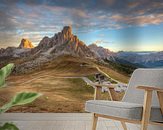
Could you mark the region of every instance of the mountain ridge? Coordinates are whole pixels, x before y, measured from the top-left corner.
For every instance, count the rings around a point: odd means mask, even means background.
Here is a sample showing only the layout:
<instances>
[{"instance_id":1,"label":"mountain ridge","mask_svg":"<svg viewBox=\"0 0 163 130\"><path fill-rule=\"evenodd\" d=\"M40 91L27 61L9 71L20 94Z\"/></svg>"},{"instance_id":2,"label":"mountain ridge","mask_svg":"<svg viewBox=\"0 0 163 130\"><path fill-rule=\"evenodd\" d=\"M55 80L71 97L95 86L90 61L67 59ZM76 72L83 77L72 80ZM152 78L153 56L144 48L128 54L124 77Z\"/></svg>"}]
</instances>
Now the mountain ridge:
<instances>
[{"instance_id":1,"label":"mountain ridge","mask_svg":"<svg viewBox=\"0 0 163 130\"><path fill-rule=\"evenodd\" d=\"M97 45L93 43L94 44L91 44L88 46L90 49L91 50L100 58L104 59L108 59L108 60L113 58L113 55L114 57L116 53L112 51L110 51L110 50L100 46L97 46Z\"/></svg>"},{"instance_id":2,"label":"mountain ridge","mask_svg":"<svg viewBox=\"0 0 163 130\"><path fill-rule=\"evenodd\" d=\"M52 37L51 38L47 37L44 37L40 42L37 47L36 46L33 50L33 52L37 53L35 52L41 51L38 53L44 54L42 55L46 54L49 55L53 54L58 56L64 54L69 54L71 55L80 57L80 56L88 58L95 58L95 54L89 49L85 43L79 40L77 36L72 34L72 28L69 26L65 26L61 32L57 33Z\"/></svg>"},{"instance_id":3,"label":"mountain ridge","mask_svg":"<svg viewBox=\"0 0 163 130\"><path fill-rule=\"evenodd\" d=\"M81 58L91 59L93 60L97 58L95 54L89 49L85 43L79 40L77 36L72 34L72 28L69 26L65 26L61 32L57 33L52 37L44 37L36 47L32 48L28 51L20 53L20 54L12 58L17 58L23 61L21 64L17 64L15 68L15 73L26 73L30 71L35 69L35 68L43 65L44 64L56 59L58 57L64 55L69 55L74 56L78 58L83 57ZM18 48L15 48L15 50L21 50L19 46Z\"/></svg>"}]
</instances>

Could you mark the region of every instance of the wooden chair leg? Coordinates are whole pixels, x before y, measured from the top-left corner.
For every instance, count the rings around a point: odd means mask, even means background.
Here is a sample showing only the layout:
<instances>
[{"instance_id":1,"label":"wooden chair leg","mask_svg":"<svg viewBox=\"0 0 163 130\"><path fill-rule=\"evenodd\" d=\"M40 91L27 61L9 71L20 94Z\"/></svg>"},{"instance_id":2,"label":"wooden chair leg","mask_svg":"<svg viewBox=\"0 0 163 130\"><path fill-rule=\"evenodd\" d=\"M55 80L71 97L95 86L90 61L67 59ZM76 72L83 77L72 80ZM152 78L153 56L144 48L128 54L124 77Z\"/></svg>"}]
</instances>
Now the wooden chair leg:
<instances>
[{"instance_id":1,"label":"wooden chair leg","mask_svg":"<svg viewBox=\"0 0 163 130\"><path fill-rule=\"evenodd\" d=\"M147 130L148 124L149 124L150 116L151 109L152 95L152 91L145 91L144 102L143 111L143 115L141 124L142 126L141 125L141 130Z\"/></svg>"},{"instance_id":2,"label":"wooden chair leg","mask_svg":"<svg viewBox=\"0 0 163 130\"><path fill-rule=\"evenodd\" d=\"M98 118L94 113L93 115L92 128L92 130L96 130Z\"/></svg>"},{"instance_id":3,"label":"wooden chair leg","mask_svg":"<svg viewBox=\"0 0 163 130\"><path fill-rule=\"evenodd\" d=\"M121 121L122 126L124 130L127 130L127 126L126 126L125 122Z\"/></svg>"},{"instance_id":4,"label":"wooden chair leg","mask_svg":"<svg viewBox=\"0 0 163 130\"><path fill-rule=\"evenodd\" d=\"M163 114L163 92L157 92L158 97L159 101L162 114Z\"/></svg>"}]
</instances>

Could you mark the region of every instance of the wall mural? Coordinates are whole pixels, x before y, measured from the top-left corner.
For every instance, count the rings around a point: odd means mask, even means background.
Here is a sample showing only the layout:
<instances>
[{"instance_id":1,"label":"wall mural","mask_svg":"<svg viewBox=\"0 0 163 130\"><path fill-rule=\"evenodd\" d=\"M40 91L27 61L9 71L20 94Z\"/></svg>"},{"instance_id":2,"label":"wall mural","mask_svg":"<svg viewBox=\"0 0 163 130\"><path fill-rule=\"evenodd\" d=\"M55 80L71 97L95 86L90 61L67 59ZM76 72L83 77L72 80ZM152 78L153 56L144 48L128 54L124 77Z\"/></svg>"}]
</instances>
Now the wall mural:
<instances>
[{"instance_id":1,"label":"wall mural","mask_svg":"<svg viewBox=\"0 0 163 130\"><path fill-rule=\"evenodd\" d=\"M2 84L5 88L0 89L0 107L7 103L19 92L30 92L40 95L35 97L32 103L14 106L6 112L84 112L84 105L86 100L93 99L94 88L88 84L91 82L97 82L120 83L123 87L121 90L125 89L125 85L128 81L131 74L136 68L157 68L163 67L163 1L159 0L99 0L57 0L53 1L49 0L7 0L1 0L0 7L0 68L12 63L13 67L12 72ZM120 93L118 91L114 93L116 100L121 100L123 96L124 92ZM107 91L103 87L103 99L109 99ZM4 70L0 72L2 75L8 71Z\"/></svg>"}]
</instances>

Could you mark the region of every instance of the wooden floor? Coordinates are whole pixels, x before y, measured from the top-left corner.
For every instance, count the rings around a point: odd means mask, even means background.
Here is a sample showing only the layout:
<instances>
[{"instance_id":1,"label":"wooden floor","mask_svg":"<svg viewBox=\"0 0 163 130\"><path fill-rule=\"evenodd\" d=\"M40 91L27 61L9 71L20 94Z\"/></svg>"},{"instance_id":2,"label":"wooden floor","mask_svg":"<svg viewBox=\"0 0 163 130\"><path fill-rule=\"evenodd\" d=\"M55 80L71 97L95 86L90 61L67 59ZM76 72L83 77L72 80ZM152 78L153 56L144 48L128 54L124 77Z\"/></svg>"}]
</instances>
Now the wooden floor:
<instances>
[{"instance_id":1,"label":"wooden floor","mask_svg":"<svg viewBox=\"0 0 163 130\"><path fill-rule=\"evenodd\" d=\"M92 115L87 113L6 113L0 115L0 123L8 122L12 122L18 126L20 130L91 130L91 123ZM98 126L97 130L123 130L121 125L119 122L111 120L99 118ZM139 126L131 125L129 126L129 130L140 130Z\"/></svg>"}]
</instances>

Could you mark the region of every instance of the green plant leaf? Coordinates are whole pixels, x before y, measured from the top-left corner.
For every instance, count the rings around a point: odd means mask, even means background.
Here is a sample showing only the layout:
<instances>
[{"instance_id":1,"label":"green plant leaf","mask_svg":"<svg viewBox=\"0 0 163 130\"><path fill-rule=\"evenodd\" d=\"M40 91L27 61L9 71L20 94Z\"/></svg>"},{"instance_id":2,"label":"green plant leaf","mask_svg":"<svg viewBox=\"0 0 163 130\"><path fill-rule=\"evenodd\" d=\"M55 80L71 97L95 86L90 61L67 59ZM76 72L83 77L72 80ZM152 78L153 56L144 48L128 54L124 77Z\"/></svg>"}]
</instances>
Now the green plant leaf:
<instances>
[{"instance_id":1,"label":"green plant leaf","mask_svg":"<svg viewBox=\"0 0 163 130\"><path fill-rule=\"evenodd\" d=\"M4 105L0 108L0 114L5 112L12 107L12 103L10 102Z\"/></svg>"},{"instance_id":2,"label":"green plant leaf","mask_svg":"<svg viewBox=\"0 0 163 130\"><path fill-rule=\"evenodd\" d=\"M13 98L12 103L13 106L18 105L22 105L27 104L32 102L37 98L41 96L43 94L32 92L21 92L23 93L19 93Z\"/></svg>"},{"instance_id":3,"label":"green plant leaf","mask_svg":"<svg viewBox=\"0 0 163 130\"><path fill-rule=\"evenodd\" d=\"M43 94L32 92L20 92L22 93L17 93L11 100L11 101L0 108L0 113L4 113L5 112L9 109L14 106L23 105L33 102L33 101L42 95Z\"/></svg>"},{"instance_id":4,"label":"green plant leaf","mask_svg":"<svg viewBox=\"0 0 163 130\"><path fill-rule=\"evenodd\" d=\"M1 127L0 125L0 130L19 130L14 124L10 123L6 123Z\"/></svg>"},{"instance_id":5,"label":"green plant leaf","mask_svg":"<svg viewBox=\"0 0 163 130\"><path fill-rule=\"evenodd\" d=\"M15 64L11 63L9 64L4 67L0 69L0 87L2 87L4 85L6 77L9 76L12 71L14 67L14 65Z\"/></svg>"}]
</instances>

